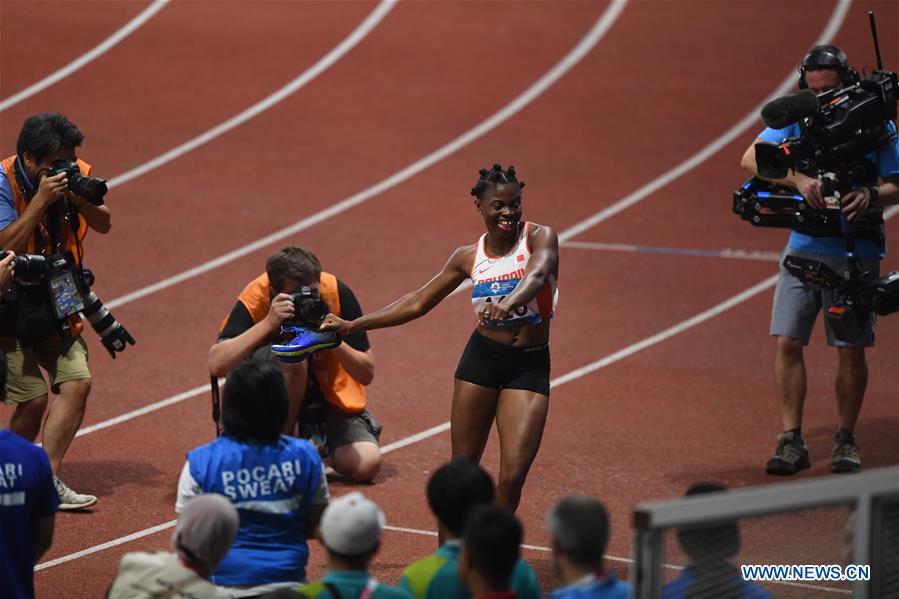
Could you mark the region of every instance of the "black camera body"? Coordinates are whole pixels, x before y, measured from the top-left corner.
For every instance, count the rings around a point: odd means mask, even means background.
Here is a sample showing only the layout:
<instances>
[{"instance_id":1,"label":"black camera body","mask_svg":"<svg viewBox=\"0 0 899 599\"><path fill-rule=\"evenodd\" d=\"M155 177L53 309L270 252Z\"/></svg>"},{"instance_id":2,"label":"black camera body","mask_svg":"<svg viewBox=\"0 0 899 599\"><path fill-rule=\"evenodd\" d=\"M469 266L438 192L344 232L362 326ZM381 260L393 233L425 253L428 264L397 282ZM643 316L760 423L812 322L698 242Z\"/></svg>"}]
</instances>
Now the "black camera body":
<instances>
[{"instance_id":1,"label":"black camera body","mask_svg":"<svg viewBox=\"0 0 899 599\"><path fill-rule=\"evenodd\" d=\"M107 182L105 180L89 176L82 174L76 162L68 160L58 160L53 163L47 175L51 177L62 173L66 174L69 189L92 204L100 206L104 204L104 197L108 190Z\"/></svg>"},{"instance_id":2,"label":"black camera body","mask_svg":"<svg viewBox=\"0 0 899 599\"><path fill-rule=\"evenodd\" d=\"M784 258L783 266L792 275L804 283L813 287L830 289L832 294L831 306L825 311L825 317L834 335L839 341L854 342L861 336L866 322L872 317L872 312L883 316L899 311L899 272L893 272L881 277L876 277L866 272L846 277L839 274L822 262L796 256L789 255Z\"/></svg>"},{"instance_id":3,"label":"black camera body","mask_svg":"<svg viewBox=\"0 0 899 599\"><path fill-rule=\"evenodd\" d=\"M759 143L755 146L758 171L761 176L772 179L785 178L790 170L797 170L813 176L823 172L845 173L845 178L855 180L876 177L870 166L861 161L868 152L888 147L897 137L887 124L896 119L899 94L896 72L875 72L860 82L845 88L830 91L817 96L818 108L808 115L805 98L793 99L787 97L773 101L767 107L780 101L783 105L777 113L778 118L789 114L792 108L797 108L792 122L801 122L802 132L798 138L791 138L780 144ZM764 119L769 126L784 124L779 119L776 124Z\"/></svg>"},{"instance_id":4,"label":"black camera body","mask_svg":"<svg viewBox=\"0 0 899 599\"><path fill-rule=\"evenodd\" d=\"M290 296L294 306L294 318L284 323L284 326L296 326L314 329L318 329L322 322L330 311L326 303L307 286L302 286L299 290Z\"/></svg>"},{"instance_id":5,"label":"black camera body","mask_svg":"<svg viewBox=\"0 0 899 599\"><path fill-rule=\"evenodd\" d=\"M68 252L47 257L41 255L21 254L15 257L15 274L17 285L13 292L4 297L3 314L0 318L0 326L5 328L26 347L53 334L69 334L68 317L81 313L88 321L113 359L126 348L126 344L135 344L133 337L112 315L90 288L95 281L91 270L77 268L73 257ZM6 256L7 252L0 252L0 259Z\"/></svg>"}]
</instances>

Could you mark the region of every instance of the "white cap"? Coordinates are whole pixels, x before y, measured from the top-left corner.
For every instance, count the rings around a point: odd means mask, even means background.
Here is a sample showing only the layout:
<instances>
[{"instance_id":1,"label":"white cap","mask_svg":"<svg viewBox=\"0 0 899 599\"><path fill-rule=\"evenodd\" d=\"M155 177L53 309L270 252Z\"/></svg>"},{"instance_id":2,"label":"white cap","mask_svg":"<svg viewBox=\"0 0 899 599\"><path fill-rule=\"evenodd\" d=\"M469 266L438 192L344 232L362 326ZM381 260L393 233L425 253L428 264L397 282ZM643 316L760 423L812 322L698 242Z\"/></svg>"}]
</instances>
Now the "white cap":
<instances>
[{"instance_id":1,"label":"white cap","mask_svg":"<svg viewBox=\"0 0 899 599\"><path fill-rule=\"evenodd\" d=\"M325 546L332 551L345 555L359 555L368 552L379 543L386 521L384 514L378 506L359 492L351 492L332 501L325 510L320 525L320 532Z\"/></svg>"}]
</instances>

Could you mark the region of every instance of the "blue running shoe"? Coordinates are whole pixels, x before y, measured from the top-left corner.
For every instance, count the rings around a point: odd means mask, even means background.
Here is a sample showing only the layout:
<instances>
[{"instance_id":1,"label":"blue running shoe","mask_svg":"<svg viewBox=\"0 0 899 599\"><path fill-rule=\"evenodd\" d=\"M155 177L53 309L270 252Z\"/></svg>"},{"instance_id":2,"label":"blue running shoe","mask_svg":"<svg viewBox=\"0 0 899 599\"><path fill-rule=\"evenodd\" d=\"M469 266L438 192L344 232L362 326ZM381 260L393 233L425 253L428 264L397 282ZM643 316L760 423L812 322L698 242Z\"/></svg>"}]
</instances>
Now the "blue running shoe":
<instances>
[{"instance_id":1,"label":"blue running shoe","mask_svg":"<svg viewBox=\"0 0 899 599\"><path fill-rule=\"evenodd\" d=\"M271 351L278 361L284 363L300 363L317 351L332 349L338 346L343 340L333 331L322 332L300 327L282 327L281 334L295 334L294 338L286 344L272 346Z\"/></svg>"}]
</instances>

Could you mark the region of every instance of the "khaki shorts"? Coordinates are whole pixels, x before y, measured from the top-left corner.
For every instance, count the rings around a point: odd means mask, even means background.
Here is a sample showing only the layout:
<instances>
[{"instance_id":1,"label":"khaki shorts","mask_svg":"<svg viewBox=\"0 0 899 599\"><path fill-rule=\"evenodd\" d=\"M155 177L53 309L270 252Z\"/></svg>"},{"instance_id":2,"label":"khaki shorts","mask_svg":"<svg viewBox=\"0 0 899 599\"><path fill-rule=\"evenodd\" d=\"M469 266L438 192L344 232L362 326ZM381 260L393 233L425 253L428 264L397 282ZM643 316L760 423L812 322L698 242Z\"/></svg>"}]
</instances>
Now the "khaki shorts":
<instances>
[{"instance_id":1,"label":"khaki shorts","mask_svg":"<svg viewBox=\"0 0 899 599\"><path fill-rule=\"evenodd\" d=\"M7 378L5 404L12 405L27 402L48 394L48 387L40 368L46 371L54 394L59 394L59 385L65 382L75 380L90 379L91 375L88 366L88 349L81 336L63 341L42 341L25 350L15 339L0 339L0 347L7 355Z\"/></svg>"}]
</instances>

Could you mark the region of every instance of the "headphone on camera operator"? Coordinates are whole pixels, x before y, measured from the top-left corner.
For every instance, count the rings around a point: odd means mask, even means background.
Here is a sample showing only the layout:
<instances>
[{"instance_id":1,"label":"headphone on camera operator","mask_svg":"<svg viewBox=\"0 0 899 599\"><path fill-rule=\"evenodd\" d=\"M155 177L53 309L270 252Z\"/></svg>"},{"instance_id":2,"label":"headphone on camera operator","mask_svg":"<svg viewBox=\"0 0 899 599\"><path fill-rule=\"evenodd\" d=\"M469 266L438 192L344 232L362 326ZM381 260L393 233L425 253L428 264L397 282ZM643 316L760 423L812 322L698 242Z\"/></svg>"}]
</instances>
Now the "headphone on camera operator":
<instances>
[{"instance_id":1,"label":"headphone on camera operator","mask_svg":"<svg viewBox=\"0 0 899 599\"><path fill-rule=\"evenodd\" d=\"M847 55L840 49L832 44L814 46L803 59L798 67L799 77L798 85L800 89L809 89L805 76L808 71L828 69L840 72L842 87L848 87L860 81L859 73L849 65Z\"/></svg>"}]
</instances>

